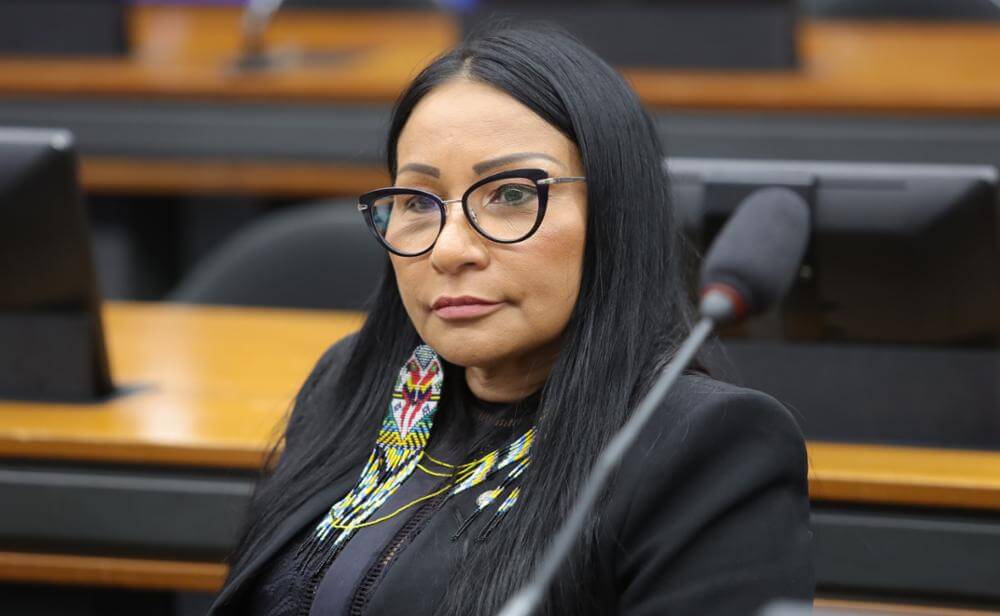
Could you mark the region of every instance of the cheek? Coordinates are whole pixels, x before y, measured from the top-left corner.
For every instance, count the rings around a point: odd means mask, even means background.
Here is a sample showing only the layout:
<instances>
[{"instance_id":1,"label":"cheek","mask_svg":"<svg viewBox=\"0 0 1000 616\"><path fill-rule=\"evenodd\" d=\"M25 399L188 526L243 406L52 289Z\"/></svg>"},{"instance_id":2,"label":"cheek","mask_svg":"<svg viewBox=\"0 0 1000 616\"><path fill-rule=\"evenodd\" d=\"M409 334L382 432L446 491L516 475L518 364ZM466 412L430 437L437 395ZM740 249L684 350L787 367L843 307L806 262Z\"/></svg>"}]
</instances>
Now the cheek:
<instances>
[{"instance_id":1,"label":"cheek","mask_svg":"<svg viewBox=\"0 0 1000 616\"><path fill-rule=\"evenodd\" d=\"M579 293L585 238L585 221L582 216L561 216L550 225L544 224L530 240L530 250L524 252L517 268L519 276L524 284L520 285L524 291L522 308L534 325L549 330L556 327L560 332L568 320Z\"/></svg>"},{"instance_id":2,"label":"cheek","mask_svg":"<svg viewBox=\"0 0 1000 616\"><path fill-rule=\"evenodd\" d=\"M430 268L424 257L416 258L407 258L391 255L390 259L396 279L400 297L406 310L415 326L419 327L423 312L418 300L418 295L416 291L428 282L426 278Z\"/></svg>"}]
</instances>

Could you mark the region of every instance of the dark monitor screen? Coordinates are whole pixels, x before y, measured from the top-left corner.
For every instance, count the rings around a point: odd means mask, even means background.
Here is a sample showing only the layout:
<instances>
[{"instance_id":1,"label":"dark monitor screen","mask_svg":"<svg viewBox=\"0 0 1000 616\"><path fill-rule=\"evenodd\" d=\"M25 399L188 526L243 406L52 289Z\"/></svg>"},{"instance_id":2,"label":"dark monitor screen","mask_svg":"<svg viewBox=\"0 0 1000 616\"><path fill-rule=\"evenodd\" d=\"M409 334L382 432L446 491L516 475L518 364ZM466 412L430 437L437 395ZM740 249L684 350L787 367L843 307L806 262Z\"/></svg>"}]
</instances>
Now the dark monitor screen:
<instances>
[{"instance_id":1,"label":"dark monitor screen","mask_svg":"<svg viewBox=\"0 0 1000 616\"><path fill-rule=\"evenodd\" d=\"M127 0L0 0L0 54L44 55L121 55L127 51Z\"/></svg>"},{"instance_id":2,"label":"dark monitor screen","mask_svg":"<svg viewBox=\"0 0 1000 616\"><path fill-rule=\"evenodd\" d=\"M773 311L738 327L722 330L722 344L713 349L710 364L719 376L773 394L797 414L807 437L816 440L1000 449L1000 227L998 223L997 169L989 166L971 166L691 159L672 159L668 161L676 208L690 237L703 252L728 215L748 195L763 186L785 186L802 194L812 207L813 231L802 272L786 300Z\"/></svg>"},{"instance_id":3,"label":"dark monitor screen","mask_svg":"<svg viewBox=\"0 0 1000 616\"><path fill-rule=\"evenodd\" d=\"M552 22L569 31L611 64L626 67L653 67L710 70L791 70L797 67L797 6L793 0L651 0L611 1L606 0L543 2L531 0L455 0L442 3L460 8L463 13L463 31L475 31L498 19Z\"/></svg>"},{"instance_id":4,"label":"dark monitor screen","mask_svg":"<svg viewBox=\"0 0 1000 616\"><path fill-rule=\"evenodd\" d=\"M80 198L72 134L62 130L0 128L0 342L0 398L86 400L106 396L112 390L99 310L99 300L87 225Z\"/></svg>"},{"instance_id":5,"label":"dark monitor screen","mask_svg":"<svg viewBox=\"0 0 1000 616\"><path fill-rule=\"evenodd\" d=\"M799 191L812 205L813 231L805 268L784 307L781 328L771 328L767 335L780 339L992 346L1000 340L1000 225L998 221L997 170L989 166L972 166L693 159L675 159L668 163L676 202L687 230L704 248L733 208L753 190L766 185L783 185Z\"/></svg>"}]
</instances>

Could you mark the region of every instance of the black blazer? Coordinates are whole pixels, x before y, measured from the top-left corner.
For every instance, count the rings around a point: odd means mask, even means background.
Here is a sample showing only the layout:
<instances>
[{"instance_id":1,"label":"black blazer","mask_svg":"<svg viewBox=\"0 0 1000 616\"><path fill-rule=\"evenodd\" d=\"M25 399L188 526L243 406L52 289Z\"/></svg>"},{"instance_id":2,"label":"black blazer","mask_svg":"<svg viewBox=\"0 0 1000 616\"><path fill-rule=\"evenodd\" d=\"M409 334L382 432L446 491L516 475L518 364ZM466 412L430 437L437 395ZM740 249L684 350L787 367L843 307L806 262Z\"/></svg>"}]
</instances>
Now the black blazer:
<instances>
[{"instance_id":1,"label":"black blazer","mask_svg":"<svg viewBox=\"0 0 1000 616\"><path fill-rule=\"evenodd\" d=\"M594 613L617 613L623 616L752 614L763 604L776 597L812 599L814 584L811 555L806 455L802 433L785 407L765 394L698 375L684 375L647 426L639 442L622 465L600 518L599 562L608 563L601 573L597 594L605 606ZM208 615L241 614L255 577L282 546L355 484L360 467L320 490L282 523L272 538L246 566L231 573ZM416 596L426 584L428 562L446 563L456 560L460 544L422 538L423 533L397 557L390 570L394 590L413 585L402 596ZM349 338L331 347L317 365L299 395L292 421L308 422L324 397L308 391L332 387L349 349ZM420 616L433 613L434 596L421 604L393 602L392 593L375 591L369 606L369 614Z\"/></svg>"}]
</instances>

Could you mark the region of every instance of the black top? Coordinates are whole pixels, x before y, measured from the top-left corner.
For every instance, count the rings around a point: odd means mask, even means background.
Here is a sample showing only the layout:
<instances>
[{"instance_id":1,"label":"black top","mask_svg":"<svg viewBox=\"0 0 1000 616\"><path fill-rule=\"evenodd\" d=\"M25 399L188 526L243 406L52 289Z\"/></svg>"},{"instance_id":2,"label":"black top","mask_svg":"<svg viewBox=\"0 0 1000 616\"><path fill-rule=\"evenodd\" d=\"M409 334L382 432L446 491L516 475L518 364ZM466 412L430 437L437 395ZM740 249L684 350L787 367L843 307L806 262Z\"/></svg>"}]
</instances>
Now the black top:
<instances>
[{"instance_id":1,"label":"black top","mask_svg":"<svg viewBox=\"0 0 1000 616\"><path fill-rule=\"evenodd\" d=\"M325 510L280 551L263 569L249 596L245 613L254 616L346 616L365 613L368 604L400 552L406 549L421 532L444 534L456 532L456 519L444 509L445 499L439 496L418 504L382 522L358 530L331 562L309 564L304 573L299 570L297 559L299 549L325 514ZM540 395L536 394L516 403L494 403L477 400L461 382L455 395L446 398L448 403L438 410L427 451L433 459L454 465L475 459L514 440L532 426ZM449 479L441 476L450 470L426 458L423 462L372 516L372 520L385 516L444 487ZM500 474L455 497L466 501L492 488L503 478ZM396 601L419 603L428 593L422 592L416 597L393 596ZM446 575L427 580L433 584L446 584Z\"/></svg>"},{"instance_id":2,"label":"black top","mask_svg":"<svg viewBox=\"0 0 1000 616\"><path fill-rule=\"evenodd\" d=\"M629 456L623 461L598 518L597 562L601 563L600 574L587 594L603 603L590 611L596 614L616 613L623 616L752 614L765 602L778 597L811 599L814 586L811 554L806 452L801 431L785 407L765 394L694 374L682 376L650 421ZM469 539L450 541L455 527L475 509L476 490L458 494L431 517L437 524L428 525L397 553L357 613L385 616L431 616L446 587L450 568L469 547ZM213 616L248 614L261 595L261 585L290 545L294 545L332 504L354 486L361 466L316 493L283 521L253 557L230 575L208 615ZM333 346L321 359L298 398L294 413L302 423L323 410L351 346L350 338ZM286 587L286 597L298 596L295 586Z\"/></svg>"}]
</instances>

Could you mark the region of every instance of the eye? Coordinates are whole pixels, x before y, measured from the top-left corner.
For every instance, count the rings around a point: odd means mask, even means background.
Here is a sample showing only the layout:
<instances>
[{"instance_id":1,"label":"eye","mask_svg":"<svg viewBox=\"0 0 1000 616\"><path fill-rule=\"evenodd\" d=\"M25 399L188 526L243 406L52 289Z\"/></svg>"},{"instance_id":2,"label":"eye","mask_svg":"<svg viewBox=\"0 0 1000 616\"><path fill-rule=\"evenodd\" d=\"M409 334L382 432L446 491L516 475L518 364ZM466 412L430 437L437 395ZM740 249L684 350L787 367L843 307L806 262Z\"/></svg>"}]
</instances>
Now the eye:
<instances>
[{"instance_id":1,"label":"eye","mask_svg":"<svg viewBox=\"0 0 1000 616\"><path fill-rule=\"evenodd\" d=\"M493 193L488 202L490 204L495 204L507 206L516 206L523 205L534 202L537 196L537 190L535 186L526 184L514 183L499 186Z\"/></svg>"},{"instance_id":2,"label":"eye","mask_svg":"<svg viewBox=\"0 0 1000 616\"><path fill-rule=\"evenodd\" d=\"M421 195L405 195L402 205L406 211L416 213L429 213L437 210L437 205L435 201L429 197Z\"/></svg>"}]
</instances>

